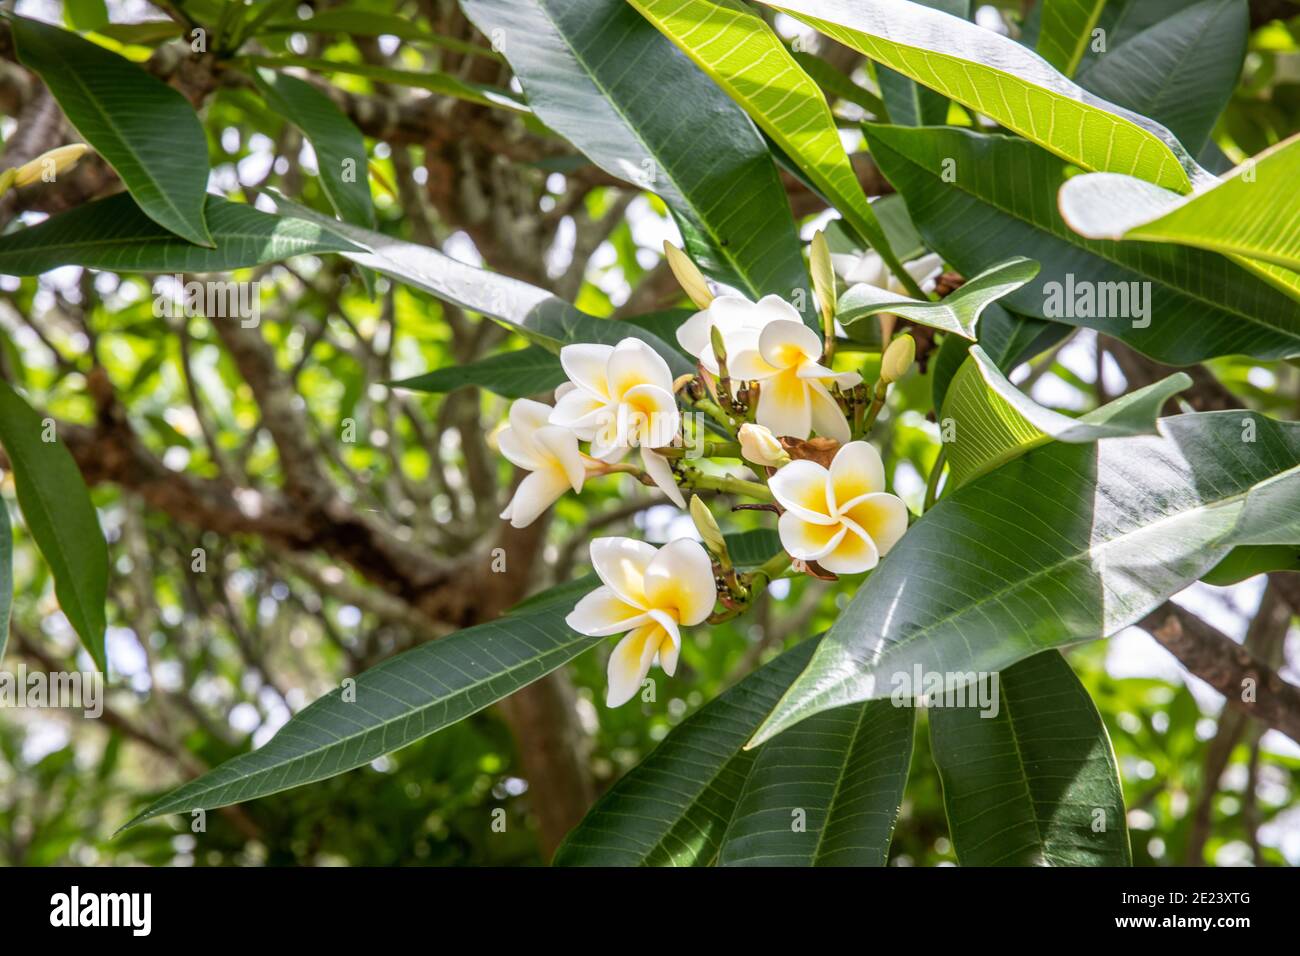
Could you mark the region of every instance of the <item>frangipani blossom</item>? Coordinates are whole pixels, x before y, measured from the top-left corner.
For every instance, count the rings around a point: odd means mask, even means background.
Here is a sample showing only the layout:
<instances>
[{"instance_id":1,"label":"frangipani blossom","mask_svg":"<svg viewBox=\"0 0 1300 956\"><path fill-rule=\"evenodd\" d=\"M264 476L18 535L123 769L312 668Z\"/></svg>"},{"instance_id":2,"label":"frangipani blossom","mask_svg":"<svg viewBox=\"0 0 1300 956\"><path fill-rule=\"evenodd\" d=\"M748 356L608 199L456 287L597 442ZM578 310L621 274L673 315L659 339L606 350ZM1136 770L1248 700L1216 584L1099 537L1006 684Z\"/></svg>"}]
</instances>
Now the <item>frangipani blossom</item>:
<instances>
[{"instance_id":1,"label":"frangipani blossom","mask_svg":"<svg viewBox=\"0 0 1300 956\"><path fill-rule=\"evenodd\" d=\"M777 320L764 327L753 347L739 350L729 357L729 367L733 378L758 381L760 385L756 421L777 435L805 439L813 429L822 435L845 443L850 439L850 429L844 413L831 394L828 386L835 384L844 389L852 388L862 381L856 372L838 373L819 363L822 353L822 339L801 321Z\"/></svg>"},{"instance_id":2,"label":"frangipani blossom","mask_svg":"<svg viewBox=\"0 0 1300 956\"><path fill-rule=\"evenodd\" d=\"M635 338L625 338L615 346L595 344L568 345L561 349L560 361L570 380L556 390L557 403L550 417L551 424L571 430L579 439L591 442L591 455L605 462L618 462L631 447L640 447L643 466L659 488L681 508L686 506L666 458L650 450L672 444L679 435L680 415L673 390L673 376L666 362L649 345Z\"/></svg>"},{"instance_id":3,"label":"frangipani blossom","mask_svg":"<svg viewBox=\"0 0 1300 956\"><path fill-rule=\"evenodd\" d=\"M700 543L684 537L657 549L652 545L624 537L593 538L590 549L593 565L603 584L581 599L565 620L569 628L591 637L627 633L614 649L608 664L607 706L617 707L633 698L656 659L667 674L674 674L682 645L679 627L702 623L714 608L716 593L711 559Z\"/></svg>"},{"instance_id":4,"label":"frangipani blossom","mask_svg":"<svg viewBox=\"0 0 1300 956\"><path fill-rule=\"evenodd\" d=\"M770 491L785 510L778 522L781 545L796 559L814 561L826 570L840 575L870 571L907 531L909 512L901 499L885 492L883 461L874 447L863 441L853 441L840 448L828 469L809 460L795 460L778 471L769 481Z\"/></svg>"},{"instance_id":5,"label":"frangipani blossom","mask_svg":"<svg viewBox=\"0 0 1300 956\"><path fill-rule=\"evenodd\" d=\"M498 449L512 464L531 472L520 483L501 516L517 528L527 527L571 487L576 492L581 491L585 478L602 464L579 452L577 437L572 432L548 423L552 407L527 399L518 399L510 408L508 425L496 434Z\"/></svg>"},{"instance_id":6,"label":"frangipani blossom","mask_svg":"<svg viewBox=\"0 0 1300 956\"><path fill-rule=\"evenodd\" d=\"M843 254L831 254L831 260L835 272L850 286L861 283L878 287L903 296L910 295L898 278L889 271L880 255L872 249L861 255ZM929 291L933 286L933 280L942 272L942 258L936 254L931 253L902 265L924 291Z\"/></svg>"},{"instance_id":7,"label":"frangipani blossom","mask_svg":"<svg viewBox=\"0 0 1300 956\"><path fill-rule=\"evenodd\" d=\"M779 467L791 460L788 453L768 428L752 423L743 423L740 428L738 434L742 458L754 464L770 467Z\"/></svg>"},{"instance_id":8,"label":"frangipani blossom","mask_svg":"<svg viewBox=\"0 0 1300 956\"><path fill-rule=\"evenodd\" d=\"M775 295L765 296L756 303L738 295L722 295L714 299L707 308L696 313L679 327L676 334L679 344L690 354L696 357L704 368L716 376L720 370L712 344L712 330L715 326L721 334L728 356L744 350L757 348L759 334L770 323L783 320L801 322L801 315L791 304Z\"/></svg>"}]
</instances>

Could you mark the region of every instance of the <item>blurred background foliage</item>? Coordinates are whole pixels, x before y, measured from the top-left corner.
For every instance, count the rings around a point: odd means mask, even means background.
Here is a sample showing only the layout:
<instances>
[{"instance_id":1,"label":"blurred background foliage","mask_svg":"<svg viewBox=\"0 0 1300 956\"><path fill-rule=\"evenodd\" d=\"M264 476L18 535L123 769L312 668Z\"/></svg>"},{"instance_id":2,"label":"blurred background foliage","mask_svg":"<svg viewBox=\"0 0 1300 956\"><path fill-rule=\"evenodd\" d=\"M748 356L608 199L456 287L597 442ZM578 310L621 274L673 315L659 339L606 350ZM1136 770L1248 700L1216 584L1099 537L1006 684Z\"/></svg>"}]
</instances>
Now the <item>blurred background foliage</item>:
<instances>
[{"instance_id":1,"label":"blurred background foliage","mask_svg":"<svg viewBox=\"0 0 1300 956\"><path fill-rule=\"evenodd\" d=\"M112 482L93 488L111 550L110 677L105 716L95 721L62 711L0 711L0 864L516 865L545 861L537 833L537 799L510 726L496 706L368 767L208 816L202 833L181 818L152 822L115 838L118 825L182 780L265 741L294 712L343 679L419 640L398 608L341 563L178 522ZM485 545L513 474L484 437L505 414L507 400L469 388L447 396L392 391L379 384L524 343L413 290L378 279L373 299L345 260L304 257L238 278L263 280L261 331L299 395L312 442L352 508L385 515L408 541L448 559ZM147 452L179 476L238 477L247 488L276 485L280 464L256 397L210 322L155 317L151 281L66 267L36 279L0 278L0 355L6 375L60 422L92 423L98 410L86 386L94 355ZM545 285L597 316L681 306L658 249L675 231L657 199L607 181L562 146L517 159L461 148L431 129L428 139L367 137L380 228ZM1136 864L1300 862L1300 751L1286 739L1222 717L1218 698L1188 677L1140 630L1068 653L1103 714L1121 765ZM605 647L570 666L582 760L597 792L638 761L687 715L783 647L826 628L844 594L807 578L774 588L754 615L691 634L677 676L660 681L656 702L603 707ZM268 185L328 209L302 138L246 88L221 86L203 106L216 191L252 202ZM412 39L284 34L260 40L266 53L444 71L510 86L508 71L450 3L369 0L349 4L479 48L479 56ZM1300 18L1257 26L1240 84L1214 135L1220 149L1235 162L1300 129ZM581 573L590 534L634 531L656 542L687 531L686 519L637 486L605 478L557 505L530 577L532 590ZM16 522L16 607L5 667L89 668L56 604L47 570ZM1092 333L1080 332L1015 376L1039 401L1073 412L1123 390L1124 374ZM891 862L916 866L955 862L923 719ZM894 488L916 507L938 447L936 427L920 412L890 410L877 432ZM1300 371L1294 365L1215 360L1213 374L1255 408L1292 418L1300 411ZM1226 589L1199 585L1181 599L1240 640L1263 598L1261 578ZM439 102L441 97L339 72L330 82L353 95ZM1016 33L1029 4L1007 3L980 9L980 23ZM929 408L929 377L913 372L894 399L897 406ZM114 23L156 19L163 11L141 1L108 4ZM20 13L59 21L59 3L18 2ZM0 132L9 141L23 116L15 93ZM100 37L100 41L143 61L152 48ZM849 143L861 110L837 103ZM1295 631L1282 673L1297 680ZM190 573L196 547L206 552L207 572ZM6 474L2 497L15 515L13 480ZM804 208L805 236L825 217ZM460 121L484 108L452 104ZM500 132L523 141L516 121ZM355 422L355 441L339 438Z\"/></svg>"}]
</instances>

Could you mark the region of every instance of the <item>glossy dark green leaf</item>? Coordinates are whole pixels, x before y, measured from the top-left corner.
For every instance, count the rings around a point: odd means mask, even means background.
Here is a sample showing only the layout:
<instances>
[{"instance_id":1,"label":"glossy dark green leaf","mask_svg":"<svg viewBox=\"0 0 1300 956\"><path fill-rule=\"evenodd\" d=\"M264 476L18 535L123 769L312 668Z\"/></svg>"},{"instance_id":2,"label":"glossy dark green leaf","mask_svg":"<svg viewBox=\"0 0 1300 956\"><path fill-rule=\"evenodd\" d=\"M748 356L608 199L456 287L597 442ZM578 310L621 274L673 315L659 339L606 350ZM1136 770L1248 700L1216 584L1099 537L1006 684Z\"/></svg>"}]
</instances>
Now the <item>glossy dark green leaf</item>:
<instances>
[{"instance_id":1,"label":"glossy dark green leaf","mask_svg":"<svg viewBox=\"0 0 1300 956\"><path fill-rule=\"evenodd\" d=\"M771 293L790 299L796 289L808 289L808 279L788 202L767 147L744 111L624 0L463 0L462 9L486 35L498 37L536 115L610 174L657 193L672 210L692 257L706 273L754 296Z\"/></svg>"},{"instance_id":2,"label":"glossy dark green leaf","mask_svg":"<svg viewBox=\"0 0 1300 956\"><path fill-rule=\"evenodd\" d=\"M167 230L193 243L210 246L213 240L205 223L205 203L209 167L206 137L199 119L183 95L124 58L65 30L25 18L11 17L13 34L20 61L39 75L79 134L113 167L145 214Z\"/></svg>"},{"instance_id":3,"label":"glossy dark green leaf","mask_svg":"<svg viewBox=\"0 0 1300 956\"><path fill-rule=\"evenodd\" d=\"M560 667L603 639L576 635L563 621L582 593L596 586L593 578L585 583L561 586L552 594L540 595L504 617L423 644L387 660L356 677L354 685L333 690L294 716L260 749L234 758L157 800L129 822L127 828L159 815L225 806L321 780L365 764L471 715Z\"/></svg>"},{"instance_id":4,"label":"glossy dark green leaf","mask_svg":"<svg viewBox=\"0 0 1300 956\"><path fill-rule=\"evenodd\" d=\"M28 530L52 571L58 603L96 665L102 670L106 667L104 644L106 623L105 607L108 578L107 545L82 475L67 448L57 439L52 420L44 420L6 382L0 381L0 441L11 463L18 500Z\"/></svg>"},{"instance_id":5,"label":"glossy dark green leaf","mask_svg":"<svg viewBox=\"0 0 1300 956\"><path fill-rule=\"evenodd\" d=\"M970 705L972 696L968 687L965 706L937 706L930 709L931 750L940 775L950 832L959 861L966 866L1125 866L1131 863L1123 792L1111 743L1095 704L1062 655L1054 649L1028 658L984 681L983 703L995 702L995 706ZM996 696L990 693L996 679Z\"/></svg>"},{"instance_id":6,"label":"glossy dark green leaf","mask_svg":"<svg viewBox=\"0 0 1300 956\"><path fill-rule=\"evenodd\" d=\"M556 354L539 346L530 346L521 350L505 352L472 362L439 369L410 378L390 383L391 387L434 393L444 393L469 385L479 386L507 398L525 397L553 389L567 378Z\"/></svg>"},{"instance_id":7,"label":"glossy dark green leaf","mask_svg":"<svg viewBox=\"0 0 1300 956\"><path fill-rule=\"evenodd\" d=\"M1073 76L1089 46L1095 26L1106 4L1106 0L1042 0L1036 46L1037 52L1065 76Z\"/></svg>"},{"instance_id":8,"label":"glossy dark green leaf","mask_svg":"<svg viewBox=\"0 0 1300 956\"><path fill-rule=\"evenodd\" d=\"M1004 375L1008 375L1019 364L1054 346L1073 331L1070 327L1012 313L995 302L982 314L976 331L978 342ZM934 409L941 409L952 377L963 363L972 343L961 336L946 336L932 365L932 392Z\"/></svg>"},{"instance_id":9,"label":"glossy dark green leaf","mask_svg":"<svg viewBox=\"0 0 1300 956\"><path fill-rule=\"evenodd\" d=\"M0 237L0 271L14 275L37 275L66 264L119 272L207 273L228 271L278 261L302 254L340 252L353 248L351 243L316 223L264 213L248 205L230 202L217 196L208 197L207 218L214 243L212 248L200 247L174 236L142 213L129 194L122 193L74 208L39 224Z\"/></svg>"},{"instance_id":10,"label":"glossy dark green leaf","mask_svg":"<svg viewBox=\"0 0 1300 956\"><path fill-rule=\"evenodd\" d=\"M807 662L816 640L807 640L770 662L684 720L638 765L606 792L560 847L553 863L563 866L711 865L716 859L721 842L757 754L741 749L768 711Z\"/></svg>"},{"instance_id":11,"label":"glossy dark green leaf","mask_svg":"<svg viewBox=\"0 0 1300 956\"><path fill-rule=\"evenodd\" d=\"M1238 543L1265 543L1282 528L1300 539L1300 423L1280 423L1246 410L1174 416L1159 421L1160 435L1104 439L1092 444L1052 443L1035 449L949 494L915 523L859 589L819 647L816 656L754 737L758 743L820 711L888 695L895 675L914 671L942 674L950 687L964 682L965 673L998 671L1041 650L1109 635L1135 621L1218 563Z\"/></svg>"},{"instance_id":12,"label":"glossy dark green leaf","mask_svg":"<svg viewBox=\"0 0 1300 956\"><path fill-rule=\"evenodd\" d=\"M1204 0L1198 3L1174 0L1110 0L1097 23L1104 33L1105 51L1090 54L1077 73L1076 82L1106 100L1150 118L1166 126L1193 155L1201 152L1218 118L1231 97L1241 71L1249 34L1248 4L1242 0ZM1153 16L1163 5L1169 15L1138 24L1132 19L1145 13L1135 8L1155 8L1145 16ZM1063 0L1067 3L1086 4L1097 0Z\"/></svg>"},{"instance_id":13,"label":"glossy dark green leaf","mask_svg":"<svg viewBox=\"0 0 1300 956\"><path fill-rule=\"evenodd\" d=\"M109 21L109 16L105 0L64 0L64 13L65 21L72 29L85 32L97 31L106 25Z\"/></svg>"},{"instance_id":14,"label":"glossy dark green leaf","mask_svg":"<svg viewBox=\"0 0 1300 956\"><path fill-rule=\"evenodd\" d=\"M1239 583L1256 575L1277 571L1300 572L1300 545L1244 545L1235 548L1221 561L1201 577L1203 582L1216 586L1224 587Z\"/></svg>"},{"instance_id":15,"label":"glossy dark green leaf","mask_svg":"<svg viewBox=\"0 0 1300 956\"><path fill-rule=\"evenodd\" d=\"M435 249L386 236L377 232L338 222L272 193L281 209L343 236L360 250L342 252L350 260L461 307L484 314L515 329L531 341L557 354L562 345L579 342L613 344L627 337L641 338L663 356L676 376L694 368L677 348L635 324L596 318L544 290L521 281L456 261Z\"/></svg>"},{"instance_id":16,"label":"glossy dark green leaf","mask_svg":"<svg viewBox=\"0 0 1300 956\"><path fill-rule=\"evenodd\" d=\"M913 126L942 125L947 122L950 102L947 97L886 66L877 65L876 75L887 110L889 120L896 124ZM971 19L971 0L919 0L923 5L965 20Z\"/></svg>"},{"instance_id":17,"label":"glossy dark green leaf","mask_svg":"<svg viewBox=\"0 0 1300 956\"><path fill-rule=\"evenodd\" d=\"M1300 302L1230 259L1208 251L1158 242L1125 243L1084 239L1068 227L1057 208L1056 194L1069 175L1068 164L1025 140L948 128L912 128L871 125L865 127L875 160L906 200L911 217L929 244L962 274L973 275L1013 255L1032 254L1042 267L1037 279L1006 298L1007 308L1032 317L1098 329L1167 364L1189 364L1216 355L1244 354L1263 359L1300 355ZM945 182L944 169L955 168L956 176Z\"/></svg>"},{"instance_id":18,"label":"glossy dark green leaf","mask_svg":"<svg viewBox=\"0 0 1300 956\"><path fill-rule=\"evenodd\" d=\"M874 701L823 712L764 745L759 751L722 842L720 865L767 866L885 866L908 775L914 730L914 709L894 706L893 701Z\"/></svg>"},{"instance_id":19,"label":"glossy dark green leaf","mask_svg":"<svg viewBox=\"0 0 1300 956\"><path fill-rule=\"evenodd\" d=\"M374 226L375 216L369 185L368 158L364 140L360 132L327 96L305 81L267 69L260 69L254 72L254 80L271 108L297 127L313 146L322 187L340 218L355 225Z\"/></svg>"}]
</instances>

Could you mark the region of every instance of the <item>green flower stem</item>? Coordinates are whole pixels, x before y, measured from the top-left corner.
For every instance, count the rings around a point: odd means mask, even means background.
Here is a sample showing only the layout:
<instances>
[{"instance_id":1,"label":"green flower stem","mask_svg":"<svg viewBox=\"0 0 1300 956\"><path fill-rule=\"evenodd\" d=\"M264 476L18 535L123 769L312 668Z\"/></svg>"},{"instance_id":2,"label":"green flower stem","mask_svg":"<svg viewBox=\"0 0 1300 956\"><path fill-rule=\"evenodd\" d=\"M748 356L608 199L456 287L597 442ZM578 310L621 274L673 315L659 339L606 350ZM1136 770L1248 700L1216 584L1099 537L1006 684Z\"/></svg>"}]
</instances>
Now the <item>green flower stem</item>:
<instances>
[{"instance_id":1,"label":"green flower stem","mask_svg":"<svg viewBox=\"0 0 1300 956\"><path fill-rule=\"evenodd\" d=\"M730 435L734 435L736 431L736 425L720 406L708 399L699 399L694 404L695 408L707 415L723 428Z\"/></svg>"},{"instance_id":2,"label":"green flower stem","mask_svg":"<svg viewBox=\"0 0 1300 956\"><path fill-rule=\"evenodd\" d=\"M939 452L929 475L923 507L923 512L929 510L937 500L939 481L945 466L946 456L946 446L941 444Z\"/></svg>"},{"instance_id":3,"label":"green flower stem","mask_svg":"<svg viewBox=\"0 0 1300 956\"><path fill-rule=\"evenodd\" d=\"M869 433L886 400L889 386L882 381L877 382L874 392L873 399L862 427L863 434Z\"/></svg>"},{"instance_id":4,"label":"green flower stem","mask_svg":"<svg viewBox=\"0 0 1300 956\"><path fill-rule=\"evenodd\" d=\"M727 475L710 475L693 471L684 474L683 487L695 490L704 490L743 495L765 501L773 501L771 493L766 486L760 483L737 478Z\"/></svg>"},{"instance_id":5,"label":"green flower stem","mask_svg":"<svg viewBox=\"0 0 1300 956\"><path fill-rule=\"evenodd\" d=\"M705 441L702 446L700 458L741 458L739 442ZM688 459L689 449L682 447L666 447L653 450L664 457L670 459Z\"/></svg>"}]
</instances>

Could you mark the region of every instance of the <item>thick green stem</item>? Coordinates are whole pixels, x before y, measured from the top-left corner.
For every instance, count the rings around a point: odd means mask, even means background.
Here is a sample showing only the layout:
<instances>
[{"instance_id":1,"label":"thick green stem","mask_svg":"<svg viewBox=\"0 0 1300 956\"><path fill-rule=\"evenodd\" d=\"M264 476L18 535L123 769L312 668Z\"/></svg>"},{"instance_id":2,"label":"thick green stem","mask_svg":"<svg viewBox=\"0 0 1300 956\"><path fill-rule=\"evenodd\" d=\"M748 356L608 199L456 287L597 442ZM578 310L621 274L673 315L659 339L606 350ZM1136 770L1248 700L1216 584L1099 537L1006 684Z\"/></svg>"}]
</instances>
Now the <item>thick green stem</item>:
<instances>
[{"instance_id":1,"label":"thick green stem","mask_svg":"<svg viewBox=\"0 0 1300 956\"><path fill-rule=\"evenodd\" d=\"M773 501L771 493L765 485L727 475L710 475L691 471L684 476L683 487L698 490L704 490L743 495L765 501Z\"/></svg>"}]
</instances>

